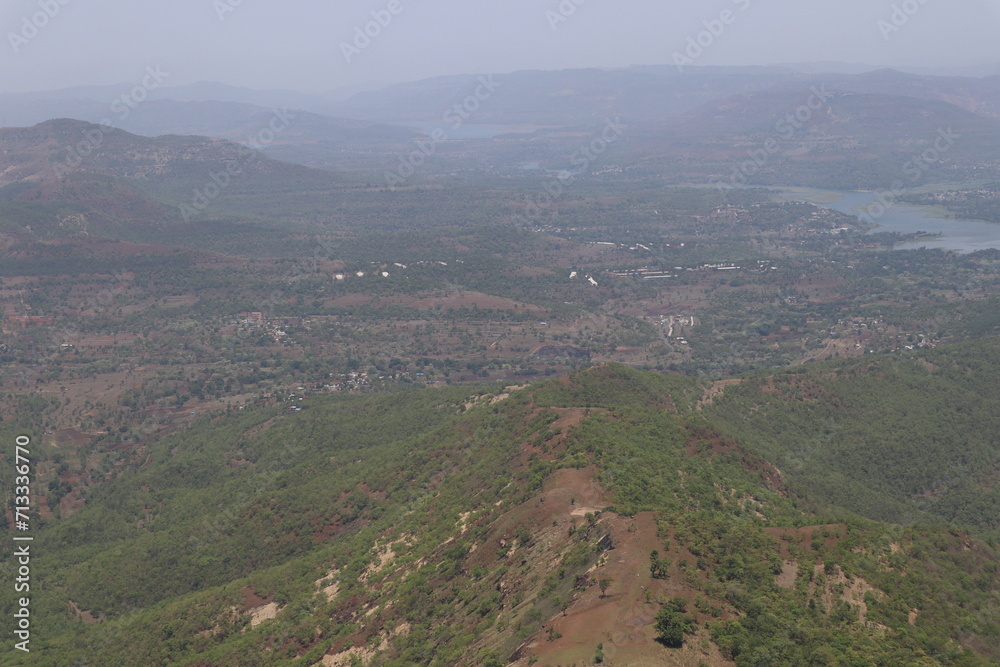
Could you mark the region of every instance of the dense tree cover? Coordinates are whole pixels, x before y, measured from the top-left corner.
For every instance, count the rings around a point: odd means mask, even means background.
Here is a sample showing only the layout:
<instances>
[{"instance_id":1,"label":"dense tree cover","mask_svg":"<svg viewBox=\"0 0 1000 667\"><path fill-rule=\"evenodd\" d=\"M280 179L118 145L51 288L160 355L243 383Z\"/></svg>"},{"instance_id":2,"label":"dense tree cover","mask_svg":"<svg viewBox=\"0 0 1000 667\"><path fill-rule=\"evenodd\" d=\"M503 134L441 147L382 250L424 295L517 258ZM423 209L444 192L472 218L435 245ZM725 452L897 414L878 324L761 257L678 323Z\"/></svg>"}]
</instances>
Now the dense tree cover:
<instances>
[{"instance_id":1,"label":"dense tree cover","mask_svg":"<svg viewBox=\"0 0 1000 667\"><path fill-rule=\"evenodd\" d=\"M373 580L365 584L374 544L387 529L413 544L397 546L402 566L429 557L453 532L460 511L494 513L496 501L537 488L551 467L543 465L525 469L523 483L508 489L514 477L496 475L496 470L508 470L519 433L528 434L545 421L518 422L527 404L514 398L503 413L479 410L457 421L469 394L467 389L402 394L322 402L294 416L274 409L252 411L220 422L204 420L180 436L162 441L149 461L88 498L88 508L70 519L42 526L44 548L53 556L40 565L36 576L62 594L38 597L39 653L56 666L79 654L103 664L149 665L177 661L190 652L216 664L242 664L242 623L223 622L221 636L232 640L220 651L209 650L216 640L192 642L192 626L216 623L248 583L283 606L309 597L313 581L334 562L346 600L371 594ZM455 568L470 550L467 543L443 554L451 568L435 574L438 563L417 578L432 577L433 585L410 581L393 596L394 608L425 629L410 636L420 655L444 657L468 645L473 635L463 630L452 637L428 634L452 606L446 583L458 575L468 580L454 589L482 591L463 603L473 604L480 619L492 612L493 574L470 579ZM69 600L96 615L114 619L91 635L65 617ZM100 639L106 628L127 628L128 642L108 644ZM323 646L350 635L353 629L330 616L331 637ZM438 614L426 615L430 589L445 595ZM201 611L191 615L185 604L192 604ZM404 656L398 665L415 664ZM142 647L130 645L141 636ZM574 567L586 567L589 557Z\"/></svg>"},{"instance_id":2,"label":"dense tree cover","mask_svg":"<svg viewBox=\"0 0 1000 667\"><path fill-rule=\"evenodd\" d=\"M923 206L940 207L950 215L958 218L980 220L996 223L1000 222L1000 184L994 182L975 189L964 189L925 193L912 193L903 195L897 198L905 203Z\"/></svg>"},{"instance_id":3,"label":"dense tree cover","mask_svg":"<svg viewBox=\"0 0 1000 667\"><path fill-rule=\"evenodd\" d=\"M190 256L178 253L151 257L139 255L127 258L91 258L74 255L68 252L47 253L27 259L5 258L0 267L0 276L78 276L82 274L112 274L117 272L130 271L145 273L167 269L181 274L189 270L193 262Z\"/></svg>"},{"instance_id":4,"label":"dense tree cover","mask_svg":"<svg viewBox=\"0 0 1000 667\"><path fill-rule=\"evenodd\" d=\"M658 641L671 648L679 648L683 646L685 635L693 633L697 626L693 618L685 613L687 603L684 598L672 598L661 608L656 617L655 626Z\"/></svg>"},{"instance_id":5,"label":"dense tree cover","mask_svg":"<svg viewBox=\"0 0 1000 667\"><path fill-rule=\"evenodd\" d=\"M646 373L618 364L596 367L569 380L546 383L534 389L536 403L542 406L607 408L626 405L638 407L675 407L685 410L691 407L704 385L699 381L679 375L661 375Z\"/></svg>"},{"instance_id":6,"label":"dense tree cover","mask_svg":"<svg viewBox=\"0 0 1000 667\"><path fill-rule=\"evenodd\" d=\"M906 355L792 370L772 376L750 377L715 401L705 412L730 435L773 461L791 480L828 501L875 519L903 523L931 521L953 524L996 538L1000 524L1000 491L992 481L1000 465L1000 389L994 381L1000 369L1000 339L990 338Z\"/></svg>"},{"instance_id":7,"label":"dense tree cover","mask_svg":"<svg viewBox=\"0 0 1000 667\"><path fill-rule=\"evenodd\" d=\"M237 655L281 644L273 660L313 664L327 651L378 639L372 628L344 614L364 601L395 608L378 622L409 622L414 631L383 657L386 664L451 664L463 655L480 665L507 656L572 598L574 574L595 559L582 528L561 577L530 568L493 576L494 563L470 565L500 502L522 499L557 468L594 465L619 514L654 511L676 544L662 549L655 574L698 582L705 603L686 610L741 664L878 659L893 664L845 608L826 608L808 592L775 591L774 540L763 527L796 527L842 517L807 500L815 497L888 522L947 521L987 535L998 509L988 470L995 470L995 418L992 346L970 347L953 364L909 358L905 347L995 332L999 322L989 289L999 266L995 254L857 252L857 239L825 236L811 206L765 204L763 193L636 189L630 202L567 196L580 227L482 228L475 219L458 229L344 236L290 224L208 222L196 233L262 254L294 252L298 258L206 260L203 253L166 251L98 258L42 242L13 245L9 274L29 281L23 295L8 290L7 304L62 318L53 326L20 329L1 348L6 390L160 366L123 390L120 405L92 399L70 409L83 429L102 432L66 460L45 449L47 503L57 514L44 528L46 603L39 616L55 661L85 649L107 664L164 664L183 659L238 665ZM704 377L784 364L850 337L881 355L868 366L825 365L773 379L753 376L698 416L692 412L708 385L703 380L604 366L515 395L498 405L465 407L468 392L408 393L379 398L321 398L299 413L252 403L280 398L299 383L321 393L348 372L367 371L372 391L426 382L531 377L580 365L530 358L535 344L571 345L592 358L635 355L632 361ZM984 612L990 559L976 565L952 553L954 536L929 549L939 534L914 528L892 562L909 563L912 589L884 576L877 586L921 612L936 629L911 631L900 601L881 623L894 632L893 652L960 664L962 636L992 637L993 620ZM143 414L233 396L248 410L195 424L169 439L148 436L168 420ZM568 279L566 256L604 268L691 267L663 286L600 275L601 288ZM232 613L247 585L294 611L282 612L277 636ZM33 433L56 429L58 401L9 397L4 409ZM803 578L820 561L879 579L878 561L860 563L820 543L800 565ZM696 304L699 326L686 331L690 348L669 339L657 313L677 313L679 304ZM387 540L412 553L373 587L360 581ZM781 269L724 274L694 267L723 260L751 266L770 256ZM650 251L612 250L613 261L597 261L595 248L574 241L649 242ZM340 601L309 598L332 562L339 565ZM278 342L270 329L239 324L245 312L262 310L295 342ZM587 413L568 433L557 433L553 408L580 408ZM87 630L66 616L69 602L109 620ZM65 336L111 336L112 343L61 351ZM64 521L58 501L76 491L86 509ZM503 538L529 553L539 547L512 525ZM791 226L798 252L777 260L779 243ZM149 640L96 642L109 627ZM454 534L473 497L474 534ZM768 460L781 470L792 494L762 473ZM472 294L517 301L497 308L477 304ZM659 207L677 224L667 231L648 212ZM333 272L361 270L365 279L337 282ZM700 240L682 251L673 245L689 233ZM536 453L531 461L516 460L524 442ZM689 517L714 531L703 535ZM522 586L499 594L500 583ZM141 335L120 343L121 331ZM678 555L677 544L700 555Z\"/></svg>"},{"instance_id":8,"label":"dense tree cover","mask_svg":"<svg viewBox=\"0 0 1000 667\"><path fill-rule=\"evenodd\" d=\"M697 592L694 607L675 599L665 601L655 622L666 652L701 624L737 665L870 664L986 665L968 646L988 656L1000 634L995 617L997 552L974 538L923 527L901 528L861 520L808 499L808 484L788 490L767 461L718 435L711 420L693 409L703 387L692 379L643 373L620 366L599 366L565 379L551 380L494 403L492 388L425 390L377 396L327 398L296 414L268 406L196 421L189 429L153 442L148 459L90 494L83 512L41 525L37 545L47 555L36 564L38 649L30 656L32 665L65 665L78 658L96 664L312 665L325 655L366 641L377 649L388 630L406 622L409 632L387 644L373 665L499 664L573 598L574 583L593 563L601 519L592 516L570 536L557 572L536 537L506 513L536 495L557 468L594 465L619 514L655 511L663 544L651 565ZM246 589L280 607L276 620L252 627L242 607ZM554 427L560 405L588 412L557 448ZM865 597L867 618L836 591L863 583L873 588ZM791 588L777 585L783 549L799 574ZM88 626L72 619L69 602L107 620ZM318 591L316 581L337 585L332 598ZM920 609L920 623L910 625L911 609Z\"/></svg>"},{"instance_id":9,"label":"dense tree cover","mask_svg":"<svg viewBox=\"0 0 1000 667\"><path fill-rule=\"evenodd\" d=\"M764 190L663 186L729 172L735 155L727 139L696 165L665 150L639 164L612 149L601 173L582 174L540 214L529 205L542 192L538 178L517 166L506 172L474 152L447 150L402 188L386 189L381 178L310 171L188 136L146 141L112 132L86 168L61 179L58 203L16 201L36 186L26 181L0 189L4 313L43 316L10 318L0 349L2 436L37 433L38 483L53 514L39 525L37 638L48 664L314 664L327 653L367 645L385 665L500 665L573 600L595 560L603 519L590 512L554 559L524 518L510 518L559 469L593 467L618 516L655 512L662 542L641 568L696 597L663 601L655 626L667 652L697 630L740 665L867 664L976 664L997 659L997 364L996 340L918 353L943 342L998 333L998 252L890 251L914 235L872 234L854 218L799 202L774 203ZM821 183L831 187L885 187L914 149L876 123L861 138L872 150L858 161L855 137L830 140L824 152L849 146L846 161L779 155L754 177L758 183ZM567 373L593 359L617 359L690 377L601 366L491 402L501 388L401 392L404 386ZM492 142L498 164L557 154L579 139L542 130L532 137ZM177 211L220 165L235 159L240 173L201 216L183 223ZM957 213L995 219L996 187L917 197ZM249 590L281 606L277 619L255 627L243 613ZM987 132L958 163L935 165L933 174L959 176L994 145ZM703 378L757 371L707 405ZM765 376L759 370L844 355L868 358ZM72 406L63 381L113 378L105 389L94 382ZM68 423L84 437L62 452L50 444ZM871 111L858 95L835 100L840 115ZM629 273L641 267L677 273L656 285ZM190 251L113 244L97 236L188 247ZM573 361L532 354L549 345L573 350ZM61 122L57 142L79 136L79 125ZM137 162L156 143L156 174ZM664 138L639 134L625 143L654 146ZM75 608L102 619L93 627L77 622ZM843 592L866 587L863 606ZM558 428L562 409L582 419ZM310 398L289 410L291 389ZM62 516L65 497L84 507ZM335 391L396 394L331 397ZM773 126L761 121L741 142ZM11 490L9 465L0 479Z\"/></svg>"}]
</instances>

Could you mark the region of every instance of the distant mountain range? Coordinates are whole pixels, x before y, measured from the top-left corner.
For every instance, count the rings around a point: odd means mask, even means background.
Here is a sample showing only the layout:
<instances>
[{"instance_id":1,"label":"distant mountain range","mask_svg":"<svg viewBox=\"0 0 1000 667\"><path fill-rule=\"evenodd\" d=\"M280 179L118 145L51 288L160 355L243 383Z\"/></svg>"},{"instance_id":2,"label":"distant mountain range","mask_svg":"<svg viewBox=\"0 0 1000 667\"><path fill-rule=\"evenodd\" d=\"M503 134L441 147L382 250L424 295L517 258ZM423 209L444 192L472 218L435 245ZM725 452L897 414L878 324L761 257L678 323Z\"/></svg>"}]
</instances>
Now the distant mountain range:
<instances>
[{"instance_id":1,"label":"distant mountain range","mask_svg":"<svg viewBox=\"0 0 1000 667\"><path fill-rule=\"evenodd\" d=\"M200 248L213 243L227 251L271 255L282 250L275 244L300 234L356 232L360 230L413 229L442 225L490 224L504 219L502 206L484 212L477 197L489 196L482 186L457 187L445 198L434 192L393 191L381 180L311 168L269 157L279 146L258 134L254 141L267 150L217 138L171 135L148 138L101 125L68 119L55 119L27 128L0 128L0 242L86 236ZM274 136L292 135L295 120L273 110L263 128L278 128ZM382 145L385 151L393 148L392 142Z\"/></svg>"},{"instance_id":2,"label":"distant mountain range","mask_svg":"<svg viewBox=\"0 0 1000 667\"><path fill-rule=\"evenodd\" d=\"M241 159L239 185L226 186L211 208L226 215L285 217L267 193L297 192L296 210L330 211L331 197L346 181L320 172L260 159L260 153L282 161L332 171L378 187L417 151L420 168L406 187L455 179L525 178L524 164L558 172L584 163L573 159L612 118L628 128L600 160L587 160L580 177L602 165L627 177L664 179L668 182L814 186L844 189L880 189L900 181L911 183L1000 178L1000 76L977 78L926 76L885 70L856 73L811 74L803 66L687 68L651 66L601 70L525 71L504 74L441 77L358 94L343 103L326 96L279 91L256 91L213 83L153 88L137 94L126 86L81 87L50 93L0 94L0 118L8 125L32 128L4 130L0 140L8 148L0 158L0 199L23 203L79 202L82 193L66 191L69 183L91 178L83 205L95 221L103 216L161 222L189 211L199 189L213 186L210 175ZM72 179L50 180L57 164L72 165ZM87 136L100 137L100 146L89 147Z\"/></svg>"},{"instance_id":3,"label":"distant mountain range","mask_svg":"<svg viewBox=\"0 0 1000 667\"><path fill-rule=\"evenodd\" d=\"M743 94L701 106L672 120L637 122L623 142L623 154L616 157L622 168L634 172L658 174L680 182L720 182L731 185L786 185L790 183L837 189L879 189L900 181L908 187L936 181L954 181L995 176L1000 168L1000 119L933 98L874 92L844 92L842 85L821 83Z\"/></svg>"},{"instance_id":4,"label":"distant mountain range","mask_svg":"<svg viewBox=\"0 0 1000 667\"><path fill-rule=\"evenodd\" d=\"M297 192L306 203L316 197L328 202L331 194L344 188L344 179L333 174L271 159L250 148L215 138L169 136L157 138L140 137L118 129L67 119L47 121L32 128L0 128L0 217L7 232L31 226L30 233L41 236L75 233L130 237L143 228L222 217L252 218L271 214L276 220L285 217L275 209L274 192Z\"/></svg>"},{"instance_id":5,"label":"distant mountain range","mask_svg":"<svg viewBox=\"0 0 1000 667\"><path fill-rule=\"evenodd\" d=\"M135 82L111 85L97 86L83 86L51 91L0 94L0 119L8 125L32 125L48 118L38 118L36 114L40 112L56 113L53 117L70 115L65 112L75 106L82 111L92 114L93 118L79 118L96 122L102 117L111 115L111 106L116 99L128 94L135 87ZM208 101L244 104L267 108L272 107L291 108L316 112L330 105L332 100L325 97L290 91L273 90L261 91L213 82L201 82L194 84L179 86L151 86L142 97L144 101L204 102ZM165 73L156 79L169 85L169 73Z\"/></svg>"},{"instance_id":6,"label":"distant mountain range","mask_svg":"<svg viewBox=\"0 0 1000 667\"><path fill-rule=\"evenodd\" d=\"M671 66L637 66L619 69L587 69L552 71L523 71L499 74L438 77L359 93L342 102L334 95L318 95L278 90L260 91L212 82L153 88L142 93L126 118L121 118L121 104L114 108L115 101L133 90L133 85L75 87L56 91L0 94L0 126L30 126L49 119L64 117L96 122L109 117L116 127L146 135L216 132L234 140L233 117L246 117L256 113L247 107L293 110L335 118L354 118L372 122L440 122L448 111L479 95L478 104L469 101L468 123L567 125L592 122L609 114L624 114L635 120L663 120L736 95L780 88L824 84L840 92L875 93L944 101L983 115L1000 116L1000 74L979 78L909 74L893 70L870 70L858 65L818 64L781 67L690 67L681 72ZM481 79L494 82L484 89ZM309 115L309 122L322 122Z\"/></svg>"},{"instance_id":7,"label":"distant mountain range","mask_svg":"<svg viewBox=\"0 0 1000 667\"><path fill-rule=\"evenodd\" d=\"M659 66L609 70L524 71L494 76L498 86L496 94L480 104L474 122L563 125L593 122L617 113L635 120L663 120L733 96L777 89L825 84L838 92L873 93L942 101L985 115L1000 116L1000 75L981 79L922 76L886 70L854 74L808 74L785 68L690 68L681 73L674 67ZM339 115L389 122L407 120L439 121L444 112L476 92L478 76L454 76L392 86L379 91L359 94L336 108Z\"/></svg>"}]
</instances>

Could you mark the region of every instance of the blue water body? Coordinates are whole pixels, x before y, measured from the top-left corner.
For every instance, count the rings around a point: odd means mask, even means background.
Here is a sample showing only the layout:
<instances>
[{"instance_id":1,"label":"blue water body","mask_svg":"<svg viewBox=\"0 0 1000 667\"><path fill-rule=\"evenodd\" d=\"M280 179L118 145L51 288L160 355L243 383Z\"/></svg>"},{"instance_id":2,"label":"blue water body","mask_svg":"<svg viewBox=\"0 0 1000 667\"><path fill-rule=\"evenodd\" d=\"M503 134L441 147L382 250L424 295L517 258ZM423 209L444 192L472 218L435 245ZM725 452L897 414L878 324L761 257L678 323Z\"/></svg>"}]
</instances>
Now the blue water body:
<instances>
[{"instance_id":1,"label":"blue water body","mask_svg":"<svg viewBox=\"0 0 1000 667\"><path fill-rule=\"evenodd\" d=\"M1000 247L1000 224L974 220L936 218L925 207L896 204L886 207L881 216L873 216L880 208L868 208L879 200L881 194L873 192L851 192L811 191L823 196L840 195L840 200L832 204L814 201L817 205L851 215L858 215L867 212L875 218L876 228L871 232L895 232L906 234L921 232L940 234L940 238L923 240L898 246L902 248L938 248L966 252ZM808 192L794 191L785 191L785 198L813 201Z\"/></svg>"}]
</instances>

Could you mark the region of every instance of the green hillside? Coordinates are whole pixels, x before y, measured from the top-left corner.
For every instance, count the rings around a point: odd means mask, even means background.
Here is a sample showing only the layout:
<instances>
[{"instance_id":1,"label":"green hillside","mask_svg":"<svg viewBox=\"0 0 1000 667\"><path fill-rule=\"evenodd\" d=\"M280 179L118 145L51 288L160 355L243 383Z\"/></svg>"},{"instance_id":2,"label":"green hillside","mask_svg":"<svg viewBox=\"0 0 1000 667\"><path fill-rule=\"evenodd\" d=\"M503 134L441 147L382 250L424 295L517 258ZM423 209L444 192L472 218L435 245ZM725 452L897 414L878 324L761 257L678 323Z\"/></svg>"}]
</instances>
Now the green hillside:
<instances>
[{"instance_id":1,"label":"green hillside","mask_svg":"<svg viewBox=\"0 0 1000 667\"><path fill-rule=\"evenodd\" d=\"M874 523L815 501L805 476L790 489L782 471L719 433L712 421L735 397L700 415L693 407L706 388L698 381L610 366L601 366L521 390L444 388L362 397L311 398L303 411L265 404L200 419L192 427L150 443L149 456L88 495L85 510L42 527L37 542L35 622L31 656L9 651L1 662L14 665L502 665L635 664L838 665L986 665L998 659L996 549L961 532Z\"/></svg>"},{"instance_id":2,"label":"green hillside","mask_svg":"<svg viewBox=\"0 0 1000 667\"><path fill-rule=\"evenodd\" d=\"M728 389L704 413L727 434L775 463L795 484L822 499L873 519L900 523L929 522L952 524L994 539L1000 535L1000 489L996 484L1000 461L1000 338L985 338L978 341L861 362L815 365L770 376L754 377Z\"/></svg>"}]
</instances>

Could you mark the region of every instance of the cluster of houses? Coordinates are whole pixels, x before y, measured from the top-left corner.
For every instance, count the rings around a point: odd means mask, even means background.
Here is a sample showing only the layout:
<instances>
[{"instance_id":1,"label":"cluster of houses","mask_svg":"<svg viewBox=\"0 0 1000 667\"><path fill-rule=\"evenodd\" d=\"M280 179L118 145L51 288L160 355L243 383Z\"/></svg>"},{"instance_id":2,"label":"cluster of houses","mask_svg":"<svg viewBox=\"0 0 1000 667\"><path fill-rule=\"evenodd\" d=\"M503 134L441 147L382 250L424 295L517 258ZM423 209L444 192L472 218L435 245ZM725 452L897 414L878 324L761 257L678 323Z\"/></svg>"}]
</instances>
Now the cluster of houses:
<instances>
[{"instance_id":1,"label":"cluster of houses","mask_svg":"<svg viewBox=\"0 0 1000 667\"><path fill-rule=\"evenodd\" d=\"M243 318L229 323L245 327L261 327L266 328L268 332L272 337L275 343L280 343L286 340L288 335L286 331L276 324L270 323L266 320L261 312L257 311L253 311L244 314Z\"/></svg>"},{"instance_id":2,"label":"cluster of houses","mask_svg":"<svg viewBox=\"0 0 1000 667\"><path fill-rule=\"evenodd\" d=\"M340 272L336 273L333 277L335 281L340 282L352 277L363 278L368 274L364 271L359 270L352 274ZM383 271L374 272L372 275L378 276L383 278L387 278L391 275L388 271L382 270Z\"/></svg>"},{"instance_id":3,"label":"cluster of houses","mask_svg":"<svg viewBox=\"0 0 1000 667\"><path fill-rule=\"evenodd\" d=\"M632 278L644 280L656 280L673 278L678 277L676 273L659 269L647 267L621 271L612 271L611 275L616 278Z\"/></svg>"},{"instance_id":4,"label":"cluster of houses","mask_svg":"<svg viewBox=\"0 0 1000 667\"><path fill-rule=\"evenodd\" d=\"M682 272L709 271L737 271L745 268L734 263L707 263L696 267L687 268L676 266L669 269L646 267L609 272L614 278L629 278L645 280L657 280L675 278ZM747 269L761 272L774 271L778 270L778 266L772 266L768 260L758 260L755 266Z\"/></svg>"},{"instance_id":5,"label":"cluster of houses","mask_svg":"<svg viewBox=\"0 0 1000 667\"><path fill-rule=\"evenodd\" d=\"M584 278L589 284L595 287L598 287L598 282L594 279L592 275L585 275ZM571 271L569 278L570 280L574 280L578 278L580 274L576 271Z\"/></svg>"},{"instance_id":6,"label":"cluster of houses","mask_svg":"<svg viewBox=\"0 0 1000 667\"><path fill-rule=\"evenodd\" d=\"M629 251L644 251L651 252L652 250L648 244L640 243L627 244L622 243L595 241L596 242L588 242L587 245L594 246L599 246L609 248L614 248ZM685 248L686 243L668 243L663 246L670 249Z\"/></svg>"},{"instance_id":7,"label":"cluster of houses","mask_svg":"<svg viewBox=\"0 0 1000 667\"><path fill-rule=\"evenodd\" d=\"M364 372L351 372L339 374L340 381L327 384L324 385L324 389L328 391L335 392L347 391L349 392L362 390L370 385L370 379L368 373ZM335 374L331 373L329 377L334 377Z\"/></svg>"},{"instance_id":8,"label":"cluster of houses","mask_svg":"<svg viewBox=\"0 0 1000 667\"><path fill-rule=\"evenodd\" d=\"M334 281L339 282L357 278L374 277L389 278L391 275L391 271L395 269L404 270L408 269L411 265L399 262L394 262L391 266L387 265L372 264L373 268L368 271L362 270L358 270L351 272L340 271L333 274ZM448 267L450 263L440 260L423 260L412 263L412 266L437 266ZM456 263L464 263L464 260L456 260Z\"/></svg>"},{"instance_id":9,"label":"cluster of houses","mask_svg":"<svg viewBox=\"0 0 1000 667\"><path fill-rule=\"evenodd\" d=\"M651 249L648 245L640 243L630 244L626 244L610 242L601 242L590 242L586 245L614 248L630 251L637 251L642 250L647 251L651 251Z\"/></svg>"},{"instance_id":10,"label":"cluster of houses","mask_svg":"<svg viewBox=\"0 0 1000 667\"><path fill-rule=\"evenodd\" d=\"M674 336L674 327L693 327L697 325L697 321L695 316L660 316L660 325L669 328L665 337L674 339L679 345L690 345L685 336Z\"/></svg>"},{"instance_id":11,"label":"cluster of houses","mask_svg":"<svg viewBox=\"0 0 1000 667\"><path fill-rule=\"evenodd\" d=\"M885 330L885 322L880 318L853 317L846 320L838 320L837 325L830 327L829 332L831 336L836 335L838 328L846 329L852 334L860 339L866 339ZM911 351L917 349L929 349L937 347L940 341L935 339L932 335L921 333L913 334L899 334L897 338L906 336L907 342L892 350L896 352L903 350ZM861 342L855 343L855 348L861 348Z\"/></svg>"},{"instance_id":12,"label":"cluster of houses","mask_svg":"<svg viewBox=\"0 0 1000 667\"><path fill-rule=\"evenodd\" d=\"M903 346L903 349L907 350L936 348L938 343L925 334L916 334L914 342Z\"/></svg>"}]
</instances>

